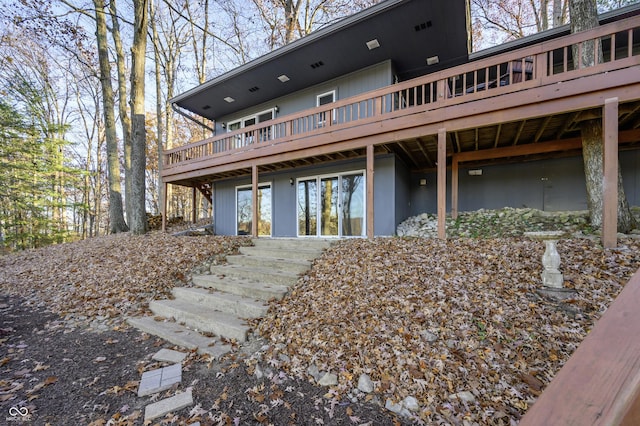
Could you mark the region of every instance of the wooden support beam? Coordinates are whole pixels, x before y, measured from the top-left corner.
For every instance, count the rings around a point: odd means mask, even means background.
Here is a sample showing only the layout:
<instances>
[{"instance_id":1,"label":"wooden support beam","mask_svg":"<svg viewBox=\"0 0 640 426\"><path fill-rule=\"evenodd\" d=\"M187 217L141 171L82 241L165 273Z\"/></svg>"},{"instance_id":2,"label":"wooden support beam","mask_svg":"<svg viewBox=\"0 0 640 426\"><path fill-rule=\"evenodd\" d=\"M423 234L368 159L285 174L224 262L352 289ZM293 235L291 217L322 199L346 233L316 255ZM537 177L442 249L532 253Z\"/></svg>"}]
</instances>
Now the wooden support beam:
<instances>
[{"instance_id":1,"label":"wooden support beam","mask_svg":"<svg viewBox=\"0 0 640 426\"><path fill-rule=\"evenodd\" d=\"M366 232L369 239L374 239L374 168L375 158L373 145L368 145L366 148L366 216Z\"/></svg>"},{"instance_id":2,"label":"wooden support beam","mask_svg":"<svg viewBox=\"0 0 640 426\"><path fill-rule=\"evenodd\" d=\"M416 142L418 146L418 147L430 166L431 167L433 167L433 163L429 156L427 151L426 151L422 145L422 141L419 139L418 138Z\"/></svg>"},{"instance_id":3,"label":"wooden support beam","mask_svg":"<svg viewBox=\"0 0 640 426\"><path fill-rule=\"evenodd\" d=\"M258 183L258 172L257 165L253 163L252 168L252 235L254 238L258 237Z\"/></svg>"},{"instance_id":4,"label":"wooden support beam","mask_svg":"<svg viewBox=\"0 0 640 426\"><path fill-rule=\"evenodd\" d=\"M210 188L211 186L211 198L210 202L211 206L211 223L213 227L214 228L212 228L215 235L215 216L216 212L215 201L215 182L212 182Z\"/></svg>"},{"instance_id":5,"label":"wooden support beam","mask_svg":"<svg viewBox=\"0 0 640 426\"><path fill-rule=\"evenodd\" d=\"M546 128L553 117L552 115L548 115L544 120L542 124L539 128L534 138L534 143L538 143L543 134L546 129Z\"/></svg>"},{"instance_id":6,"label":"wooden support beam","mask_svg":"<svg viewBox=\"0 0 640 426\"><path fill-rule=\"evenodd\" d=\"M446 149L447 135L445 127L438 130L438 150L437 173L437 209L438 231L438 238L445 240L446 238L446 158Z\"/></svg>"},{"instance_id":7,"label":"wooden support beam","mask_svg":"<svg viewBox=\"0 0 640 426\"><path fill-rule=\"evenodd\" d=\"M196 207L197 199L197 191L196 187L192 187L192 223L194 224L196 223L197 215L197 205Z\"/></svg>"},{"instance_id":8,"label":"wooden support beam","mask_svg":"<svg viewBox=\"0 0 640 426\"><path fill-rule=\"evenodd\" d=\"M494 141L494 148L497 148L498 146L500 136L502 128L502 123L499 123L497 127L496 135Z\"/></svg>"},{"instance_id":9,"label":"wooden support beam","mask_svg":"<svg viewBox=\"0 0 640 426\"><path fill-rule=\"evenodd\" d=\"M562 135L567 131L576 120L580 113L581 112L573 112L569 117L564 123L561 129L556 133L555 138L556 139L561 139Z\"/></svg>"},{"instance_id":10,"label":"wooden support beam","mask_svg":"<svg viewBox=\"0 0 640 426\"><path fill-rule=\"evenodd\" d=\"M602 243L605 248L615 248L617 245L617 220L618 196L618 98L610 98L605 100L603 111L603 130L604 144L603 161L604 165L603 188L602 236Z\"/></svg>"},{"instance_id":11,"label":"wooden support beam","mask_svg":"<svg viewBox=\"0 0 640 426\"><path fill-rule=\"evenodd\" d=\"M517 145L518 142L524 127L527 121L525 118L524 120L522 120L519 126L515 137L513 141L513 146Z\"/></svg>"},{"instance_id":12,"label":"wooden support beam","mask_svg":"<svg viewBox=\"0 0 640 426\"><path fill-rule=\"evenodd\" d=\"M458 160L455 154L452 159L452 167L451 198L451 215L453 220L457 219L458 213L458 199L459 177L459 167Z\"/></svg>"},{"instance_id":13,"label":"wooden support beam","mask_svg":"<svg viewBox=\"0 0 640 426\"><path fill-rule=\"evenodd\" d=\"M163 190L161 203L162 207L161 216L162 214L162 231L166 233L167 217L167 208L168 196L167 198L168 183L164 182L163 184L164 186L164 190Z\"/></svg>"}]
</instances>

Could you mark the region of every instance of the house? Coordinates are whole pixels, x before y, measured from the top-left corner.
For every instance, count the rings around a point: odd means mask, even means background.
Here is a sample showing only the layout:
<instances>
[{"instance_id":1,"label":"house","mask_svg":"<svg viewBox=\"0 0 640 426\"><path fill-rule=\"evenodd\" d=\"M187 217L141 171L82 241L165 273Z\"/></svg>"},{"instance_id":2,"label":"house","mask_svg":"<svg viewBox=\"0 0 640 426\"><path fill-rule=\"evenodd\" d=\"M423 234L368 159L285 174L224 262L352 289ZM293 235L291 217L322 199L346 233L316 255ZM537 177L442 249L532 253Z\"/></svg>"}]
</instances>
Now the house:
<instances>
[{"instance_id":1,"label":"house","mask_svg":"<svg viewBox=\"0 0 640 426\"><path fill-rule=\"evenodd\" d=\"M601 117L605 133L605 210L615 204L617 189L607 183L617 175L619 162L628 200L633 205L640 205L640 9L634 5L602 16L600 28L571 35L566 26L470 55L469 9L466 0L386 0L207 82L170 100L175 109L215 121L210 138L164 152L163 184L190 186L206 195L213 204L215 233L226 235L246 234L279 237L335 237L393 235L398 224L410 216L424 212L438 212L440 237L444 237L444 213L510 206L554 210L587 209L579 126L582 121ZM593 40L601 41L602 60L592 67L574 65L572 48ZM615 238L615 217L605 219L605 235Z\"/></svg>"}]
</instances>

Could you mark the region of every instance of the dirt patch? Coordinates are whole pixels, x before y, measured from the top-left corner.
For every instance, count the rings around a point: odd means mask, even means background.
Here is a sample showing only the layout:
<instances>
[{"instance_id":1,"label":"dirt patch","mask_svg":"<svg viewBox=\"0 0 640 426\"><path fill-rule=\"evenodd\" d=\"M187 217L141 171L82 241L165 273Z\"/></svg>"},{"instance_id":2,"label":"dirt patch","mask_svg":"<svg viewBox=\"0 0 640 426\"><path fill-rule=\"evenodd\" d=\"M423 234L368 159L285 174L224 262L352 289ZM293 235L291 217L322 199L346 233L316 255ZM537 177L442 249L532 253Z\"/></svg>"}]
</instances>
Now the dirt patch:
<instances>
[{"instance_id":1,"label":"dirt patch","mask_svg":"<svg viewBox=\"0 0 640 426\"><path fill-rule=\"evenodd\" d=\"M123 326L104 331L83 327L71 327L56 315L41 308L26 305L24 298L0 296L0 424L67 425L107 425L144 425L144 406L192 386L194 405L156 420L152 424L188 424L198 421L203 425L250 424L302 425L307 424L361 424L380 425L401 423L377 406L365 403L338 403L324 395L328 391L263 365L264 375L258 379L254 362L247 361L251 350L233 354L221 363L212 362L191 352L184 363L182 384L177 387L152 396L137 397L137 389L142 372L168 365L151 360L152 356L162 347L177 349L163 341Z\"/></svg>"}]
</instances>

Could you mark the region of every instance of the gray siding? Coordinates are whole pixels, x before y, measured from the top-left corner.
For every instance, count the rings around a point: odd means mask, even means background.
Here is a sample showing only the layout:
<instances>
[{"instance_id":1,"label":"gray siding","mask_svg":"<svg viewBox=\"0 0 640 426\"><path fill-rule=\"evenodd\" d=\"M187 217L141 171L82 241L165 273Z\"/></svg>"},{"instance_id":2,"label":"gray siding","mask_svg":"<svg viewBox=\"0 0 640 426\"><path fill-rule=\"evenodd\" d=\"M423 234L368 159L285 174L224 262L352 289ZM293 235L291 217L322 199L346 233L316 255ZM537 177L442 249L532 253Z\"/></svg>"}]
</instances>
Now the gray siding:
<instances>
[{"instance_id":1,"label":"gray siding","mask_svg":"<svg viewBox=\"0 0 640 426\"><path fill-rule=\"evenodd\" d=\"M394 235L397 224L395 206L397 202L396 197L395 172L395 159L393 155L388 155L377 157L374 166L374 235L387 236Z\"/></svg>"},{"instance_id":2,"label":"gray siding","mask_svg":"<svg viewBox=\"0 0 640 426\"><path fill-rule=\"evenodd\" d=\"M267 103L260 104L232 115L219 118L216 124L216 133L221 134L227 131L221 127L223 123L232 122L241 118L270 109L277 105L279 109L278 117L298 112L307 109L316 108L316 96L336 89L336 100L343 99L390 85L393 81L391 61L386 61L361 70L326 82L286 96L275 99Z\"/></svg>"},{"instance_id":3,"label":"gray siding","mask_svg":"<svg viewBox=\"0 0 640 426\"><path fill-rule=\"evenodd\" d=\"M470 176L467 168L460 167L459 178L459 211L471 211L483 208L496 209L507 207L521 208L526 207L549 211L574 210L587 210L582 156L571 157L491 166L477 167L483 171L482 176ZM425 212L437 213L437 190L436 173L429 174L411 174L411 206L409 216ZM620 162L626 195L631 205L640 205L640 150L620 151ZM451 202L450 197L451 173L447 173L447 211L450 211ZM424 188L417 185L420 178L426 178L428 183Z\"/></svg>"},{"instance_id":4,"label":"gray siding","mask_svg":"<svg viewBox=\"0 0 640 426\"><path fill-rule=\"evenodd\" d=\"M395 163L395 185L396 195L395 214L396 226L406 218L410 216L411 208L411 194L410 190L412 177L402 159L396 158ZM391 234L395 234L395 231Z\"/></svg>"},{"instance_id":5,"label":"gray siding","mask_svg":"<svg viewBox=\"0 0 640 426\"><path fill-rule=\"evenodd\" d=\"M228 181L218 182L214 184L214 223L215 233L219 235L236 235L235 210L235 188L236 184ZM244 184L242 183L237 183L237 185Z\"/></svg>"},{"instance_id":6,"label":"gray siding","mask_svg":"<svg viewBox=\"0 0 640 426\"><path fill-rule=\"evenodd\" d=\"M640 149L630 151L622 151L619 155L619 159L622 171L624 187L629 204L633 206L640 206Z\"/></svg>"}]
</instances>

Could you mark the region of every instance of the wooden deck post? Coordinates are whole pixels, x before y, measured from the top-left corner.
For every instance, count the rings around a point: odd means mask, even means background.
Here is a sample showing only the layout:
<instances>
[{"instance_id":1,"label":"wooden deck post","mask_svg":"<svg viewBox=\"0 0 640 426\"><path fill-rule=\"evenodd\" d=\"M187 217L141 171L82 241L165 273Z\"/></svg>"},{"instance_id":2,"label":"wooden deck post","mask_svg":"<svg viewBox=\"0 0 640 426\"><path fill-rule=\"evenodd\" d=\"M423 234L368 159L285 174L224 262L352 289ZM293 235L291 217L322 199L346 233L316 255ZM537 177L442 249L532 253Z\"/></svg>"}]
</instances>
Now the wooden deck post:
<instances>
[{"instance_id":1,"label":"wooden deck post","mask_svg":"<svg viewBox=\"0 0 640 426\"><path fill-rule=\"evenodd\" d=\"M605 248L615 248L617 245L617 219L618 197L618 115L618 98L610 98L605 100L602 123L603 127L603 151L603 201L602 224L602 243Z\"/></svg>"},{"instance_id":2,"label":"wooden deck post","mask_svg":"<svg viewBox=\"0 0 640 426\"><path fill-rule=\"evenodd\" d=\"M161 196L161 204L162 208L161 212L162 226L162 231L166 233L167 217L167 202L168 196L167 198L168 183L164 182L164 184L163 182L164 188L163 192Z\"/></svg>"},{"instance_id":3,"label":"wooden deck post","mask_svg":"<svg viewBox=\"0 0 640 426\"><path fill-rule=\"evenodd\" d=\"M374 146L369 144L366 148L366 232L369 239L374 239L374 158Z\"/></svg>"},{"instance_id":4,"label":"wooden deck post","mask_svg":"<svg viewBox=\"0 0 640 426\"><path fill-rule=\"evenodd\" d=\"M457 219L458 213L458 199L459 177L459 168L458 159L455 154L452 159L452 166L451 199L451 215L453 220Z\"/></svg>"},{"instance_id":5,"label":"wooden deck post","mask_svg":"<svg viewBox=\"0 0 640 426\"><path fill-rule=\"evenodd\" d=\"M438 238L445 240L446 238L446 128L442 128L438 130L437 181L437 208L438 230Z\"/></svg>"},{"instance_id":6,"label":"wooden deck post","mask_svg":"<svg viewBox=\"0 0 640 426\"><path fill-rule=\"evenodd\" d=\"M252 235L254 238L258 237L258 204L258 174L257 165L253 163L252 168Z\"/></svg>"},{"instance_id":7,"label":"wooden deck post","mask_svg":"<svg viewBox=\"0 0 640 426\"><path fill-rule=\"evenodd\" d=\"M197 219L197 208L196 204L197 200L197 191L196 186L192 187L192 223L195 224Z\"/></svg>"}]
</instances>

